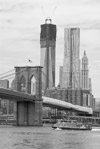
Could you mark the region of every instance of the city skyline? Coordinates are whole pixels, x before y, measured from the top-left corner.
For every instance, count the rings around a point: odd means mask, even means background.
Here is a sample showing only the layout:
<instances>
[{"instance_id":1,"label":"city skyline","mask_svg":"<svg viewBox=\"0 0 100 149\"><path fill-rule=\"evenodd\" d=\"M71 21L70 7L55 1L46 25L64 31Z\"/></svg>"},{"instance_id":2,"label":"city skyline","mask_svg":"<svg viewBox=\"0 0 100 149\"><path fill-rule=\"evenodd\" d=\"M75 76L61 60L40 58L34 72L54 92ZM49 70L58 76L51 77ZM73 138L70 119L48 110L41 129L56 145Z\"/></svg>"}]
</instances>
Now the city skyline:
<instances>
[{"instance_id":1,"label":"city skyline","mask_svg":"<svg viewBox=\"0 0 100 149\"><path fill-rule=\"evenodd\" d=\"M14 68L14 66L28 65L28 59L32 59L33 65L40 65L40 25L45 23L45 19L49 16L52 20L53 24L57 25L57 31L56 54L56 84L59 83L59 66L63 65L64 47L64 28L69 27L79 27L81 36L80 47L80 57L82 57L84 49L86 51L89 62L89 75L92 80L92 88L94 97L100 97L99 89L100 83L99 77L100 71L100 59L99 61L100 53L100 32L99 28L100 24L100 12L99 8L100 4L99 1L91 0L83 1L76 0L74 3L74 0L70 1L68 0L62 0L61 2L58 0L54 0L49 1L43 0L35 1L29 0L20 0L20 2L16 0L15 1L9 0L9 2L0 0L0 35L1 33L0 40L0 74L8 71Z\"/></svg>"}]
</instances>

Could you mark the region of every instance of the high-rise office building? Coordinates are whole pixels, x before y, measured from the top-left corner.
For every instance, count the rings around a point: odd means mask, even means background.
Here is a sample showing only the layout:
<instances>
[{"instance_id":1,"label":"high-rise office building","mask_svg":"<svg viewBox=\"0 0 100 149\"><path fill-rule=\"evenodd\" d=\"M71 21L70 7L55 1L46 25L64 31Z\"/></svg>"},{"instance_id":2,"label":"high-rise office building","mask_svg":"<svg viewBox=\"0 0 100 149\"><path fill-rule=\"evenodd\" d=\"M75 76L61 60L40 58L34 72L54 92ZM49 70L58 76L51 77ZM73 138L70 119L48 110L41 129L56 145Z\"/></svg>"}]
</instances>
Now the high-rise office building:
<instances>
[{"instance_id":1,"label":"high-rise office building","mask_svg":"<svg viewBox=\"0 0 100 149\"><path fill-rule=\"evenodd\" d=\"M62 87L65 88L71 88L75 89L76 88L80 88L80 61L79 57L80 41L80 29L78 28L65 28L64 31L64 55L63 68L62 83Z\"/></svg>"},{"instance_id":2,"label":"high-rise office building","mask_svg":"<svg viewBox=\"0 0 100 149\"><path fill-rule=\"evenodd\" d=\"M55 85L55 58L56 54L55 56L56 52L55 48L56 46L56 25L52 24L51 19L46 19L45 22L45 24L42 24L41 27L40 40L41 50L40 65L43 66L42 85L43 83L42 89L45 90L48 88L49 88Z\"/></svg>"},{"instance_id":3,"label":"high-rise office building","mask_svg":"<svg viewBox=\"0 0 100 149\"><path fill-rule=\"evenodd\" d=\"M9 114L10 106L10 101L9 100L1 99L0 100L0 112L4 114ZM8 89L9 87L9 82L6 78L6 80L0 80L0 88L3 88Z\"/></svg>"},{"instance_id":4,"label":"high-rise office building","mask_svg":"<svg viewBox=\"0 0 100 149\"><path fill-rule=\"evenodd\" d=\"M88 59L86 55L86 51L84 51L84 54L82 58L82 89L87 90L89 89L89 81L88 68Z\"/></svg>"},{"instance_id":5,"label":"high-rise office building","mask_svg":"<svg viewBox=\"0 0 100 149\"><path fill-rule=\"evenodd\" d=\"M6 78L6 80L0 80L0 88L7 88L5 89L9 88L9 82Z\"/></svg>"},{"instance_id":6,"label":"high-rise office building","mask_svg":"<svg viewBox=\"0 0 100 149\"><path fill-rule=\"evenodd\" d=\"M89 78L89 90L92 91L92 85L91 78Z\"/></svg>"},{"instance_id":7,"label":"high-rise office building","mask_svg":"<svg viewBox=\"0 0 100 149\"><path fill-rule=\"evenodd\" d=\"M61 87L62 85L62 78L63 70L63 66L60 66L59 69L59 83Z\"/></svg>"}]
</instances>

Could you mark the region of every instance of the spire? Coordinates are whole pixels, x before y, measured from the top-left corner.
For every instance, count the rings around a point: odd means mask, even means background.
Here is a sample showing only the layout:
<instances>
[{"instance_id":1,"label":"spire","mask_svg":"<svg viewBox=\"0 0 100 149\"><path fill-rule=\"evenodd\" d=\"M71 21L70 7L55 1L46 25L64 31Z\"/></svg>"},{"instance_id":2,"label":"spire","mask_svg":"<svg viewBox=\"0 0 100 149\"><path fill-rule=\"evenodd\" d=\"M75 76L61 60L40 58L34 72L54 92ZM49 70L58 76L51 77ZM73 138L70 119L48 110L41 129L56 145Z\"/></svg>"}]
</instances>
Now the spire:
<instances>
[{"instance_id":1,"label":"spire","mask_svg":"<svg viewBox=\"0 0 100 149\"><path fill-rule=\"evenodd\" d=\"M84 57L86 57L86 51L84 49Z\"/></svg>"},{"instance_id":2,"label":"spire","mask_svg":"<svg viewBox=\"0 0 100 149\"><path fill-rule=\"evenodd\" d=\"M89 76L88 71L88 59L86 55L86 51L84 49L84 53L82 59L82 88L87 90L89 87L89 83L88 74Z\"/></svg>"},{"instance_id":3,"label":"spire","mask_svg":"<svg viewBox=\"0 0 100 149\"><path fill-rule=\"evenodd\" d=\"M87 54L86 56L86 51L84 50L83 56L82 60L84 61L88 61Z\"/></svg>"}]
</instances>

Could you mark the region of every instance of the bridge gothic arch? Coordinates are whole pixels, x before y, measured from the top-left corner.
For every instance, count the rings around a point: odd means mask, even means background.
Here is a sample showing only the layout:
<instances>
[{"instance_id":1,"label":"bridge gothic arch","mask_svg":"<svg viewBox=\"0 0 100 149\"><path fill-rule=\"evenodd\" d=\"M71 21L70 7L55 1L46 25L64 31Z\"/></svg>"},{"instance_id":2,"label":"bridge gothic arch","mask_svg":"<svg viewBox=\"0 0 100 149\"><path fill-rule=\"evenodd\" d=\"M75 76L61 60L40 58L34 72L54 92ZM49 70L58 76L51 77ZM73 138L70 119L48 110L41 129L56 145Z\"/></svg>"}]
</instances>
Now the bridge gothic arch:
<instances>
[{"instance_id":1,"label":"bridge gothic arch","mask_svg":"<svg viewBox=\"0 0 100 149\"><path fill-rule=\"evenodd\" d=\"M31 94L32 92L32 82L35 84L34 93L37 97L38 95L38 98L42 98L42 68L41 66L37 66L33 67L28 66L26 67L15 67L15 72L16 70L15 75L15 86L17 91L23 91L23 92Z\"/></svg>"},{"instance_id":2,"label":"bridge gothic arch","mask_svg":"<svg viewBox=\"0 0 100 149\"><path fill-rule=\"evenodd\" d=\"M34 95L36 94L36 78L33 74L30 81L31 83L31 94Z\"/></svg>"},{"instance_id":3,"label":"bridge gothic arch","mask_svg":"<svg viewBox=\"0 0 100 149\"><path fill-rule=\"evenodd\" d=\"M20 79L20 90L21 92L25 92L26 90L26 81L24 76L22 75Z\"/></svg>"},{"instance_id":4,"label":"bridge gothic arch","mask_svg":"<svg viewBox=\"0 0 100 149\"><path fill-rule=\"evenodd\" d=\"M31 66L27 66L25 67L15 67L15 86L16 90L22 92L34 95L33 98L33 102L31 101L17 101L16 104L15 113L16 125L31 126L37 126L37 125L41 126L42 124L42 92L42 68L41 66L29 67Z\"/></svg>"}]
</instances>

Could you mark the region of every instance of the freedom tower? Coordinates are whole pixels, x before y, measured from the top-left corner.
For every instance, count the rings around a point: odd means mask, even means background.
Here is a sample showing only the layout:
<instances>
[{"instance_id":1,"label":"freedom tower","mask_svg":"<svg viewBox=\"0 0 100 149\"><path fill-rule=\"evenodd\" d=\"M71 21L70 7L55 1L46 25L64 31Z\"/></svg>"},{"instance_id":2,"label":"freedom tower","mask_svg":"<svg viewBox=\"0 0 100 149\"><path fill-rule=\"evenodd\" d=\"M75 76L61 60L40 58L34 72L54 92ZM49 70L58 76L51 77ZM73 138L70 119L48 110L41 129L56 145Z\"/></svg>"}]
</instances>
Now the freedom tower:
<instances>
[{"instance_id":1,"label":"freedom tower","mask_svg":"<svg viewBox=\"0 0 100 149\"><path fill-rule=\"evenodd\" d=\"M41 25L40 41L41 50L40 65L43 67L42 82L43 85L42 86L43 91L55 85L55 59L56 49L55 51L56 43L56 25L52 24L51 19L46 19L45 22L46 23Z\"/></svg>"},{"instance_id":2,"label":"freedom tower","mask_svg":"<svg viewBox=\"0 0 100 149\"><path fill-rule=\"evenodd\" d=\"M65 28L64 31L64 54L63 67L62 82L62 88L70 88L74 89L76 88L80 88L80 61L79 57L80 41L80 29L78 28Z\"/></svg>"}]
</instances>

